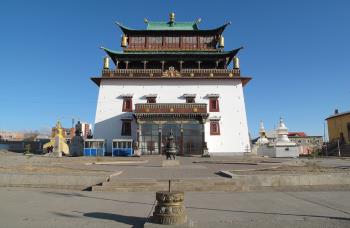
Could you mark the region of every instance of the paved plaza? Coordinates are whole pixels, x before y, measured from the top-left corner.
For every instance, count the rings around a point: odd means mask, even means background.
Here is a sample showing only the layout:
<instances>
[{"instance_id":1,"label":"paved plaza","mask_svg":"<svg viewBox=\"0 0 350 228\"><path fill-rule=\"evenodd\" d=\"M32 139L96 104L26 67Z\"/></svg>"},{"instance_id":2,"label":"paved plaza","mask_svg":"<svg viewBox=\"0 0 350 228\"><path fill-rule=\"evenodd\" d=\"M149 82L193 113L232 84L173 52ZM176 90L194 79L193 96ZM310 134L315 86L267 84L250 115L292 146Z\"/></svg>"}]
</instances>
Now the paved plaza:
<instances>
[{"instance_id":1,"label":"paved plaza","mask_svg":"<svg viewBox=\"0 0 350 228\"><path fill-rule=\"evenodd\" d=\"M138 179L151 180L181 179L191 182L195 180L205 180L212 182L229 179L217 173L221 170L229 170L237 174L250 175L262 174L275 175L280 173L301 175L329 173L349 173L350 159L327 158L303 159L272 159L250 156L200 158L202 157L179 157L180 163L179 167L165 168L161 166L162 156L145 156L137 158L119 157L89 157L74 157L52 158L37 155L29 156L8 152L2 152L0 166L2 181L5 181L0 189L0 215L1 227L75 227L144 227L152 227L147 220L152 213L155 201L155 191L144 189L142 191L96 192L65 189L65 185L54 183L60 181L74 186L75 182L87 180L95 181L88 177L93 177L97 180L104 180L108 179L114 183L127 183L118 181ZM330 186L320 189L314 188L312 192L301 189L287 187L282 190L268 191L263 190L252 192L185 191L185 205L187 209L188 221L185 227L315 227L350 227L350 206L349 189L348 185L343 188L337 188ZM14 180L25 181L30 179L34 182L31 186L36 188L6 187L6 181L10 182ZM52 183L43 186L36 183Z\"/></svg>"},{"instance_id":2,"label":"paved plaza","mask_svg":"<svg viewBox=\"0 0 350 228\"><path fill-rule=\"evenodd\" d=\"M187 227L350 227L350 204L349 191L322 191L320 192L261 192L257 193L189 192L185 192L185 203L189 217ZM95 227L142 227L151 213L156 193L150 192L128 193L118 193L70 191L63 191L44 189L0 188L0 213L1 227L15 228L28 227L38 228L45 227L82 227L86 228Z\"/></svg>"}]
</instances>

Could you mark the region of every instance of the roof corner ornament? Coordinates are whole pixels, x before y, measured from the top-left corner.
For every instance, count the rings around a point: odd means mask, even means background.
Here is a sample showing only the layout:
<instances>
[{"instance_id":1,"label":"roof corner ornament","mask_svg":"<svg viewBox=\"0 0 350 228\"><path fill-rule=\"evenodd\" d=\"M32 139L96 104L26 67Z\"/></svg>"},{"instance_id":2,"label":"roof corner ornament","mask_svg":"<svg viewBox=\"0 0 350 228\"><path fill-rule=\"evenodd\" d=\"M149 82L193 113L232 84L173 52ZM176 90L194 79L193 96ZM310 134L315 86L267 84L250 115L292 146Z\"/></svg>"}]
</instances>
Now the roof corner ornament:
<instances>
[{"instance_id":1,"label":"roof corner ornament","mask_svg":"<svg viewBox=\"0 0 350 228\"><path fill-rule=\"evenodd\" d=\"M109 68L109 57L107 56L105 57L104 58L104 64L103 68L104 70L108 70Z\"/></svg>"},{"instance_id":2,"label":"roof corner ornament","mask_svg":"<svg viewBox=\"0 0 350 228\"><path fill-rule=\"evenodd\" d=\"M240 68L240 64L239 59L237 56L234 56L233 61L234 65L234 69L239 69Z\"/></svg>"},{"instance_id":3,"label":"roof corner ornament","mask_svg":"<svg viewBox=\"0 0 350 228\"><path fill-rule=\"evenodd\" d=\"M201 23L202 19L200 18L199 17L196 21L196 25L197 24Z\"/></svg>"},{"instance_id":4,"label":"roof corner ornament","mask_svg":"<svg viewBox=\"0 0 350 228\"><path fill-rule=\"evenodd\" d=\"M175 20L175 13L173 12L172 11L169 15L169 24L172 26L174 24Z\"/></svg>"},{"instance_id":5,"label":"roof corner ornament","mask_svg":"<svg viewBox=\"0 0 350 228\"><path fill-rule=\"evenodd\" d=\"M147 18L144 18L144 23L148 24L148 22L149 22Z\"/></svg>"}]
</instances>

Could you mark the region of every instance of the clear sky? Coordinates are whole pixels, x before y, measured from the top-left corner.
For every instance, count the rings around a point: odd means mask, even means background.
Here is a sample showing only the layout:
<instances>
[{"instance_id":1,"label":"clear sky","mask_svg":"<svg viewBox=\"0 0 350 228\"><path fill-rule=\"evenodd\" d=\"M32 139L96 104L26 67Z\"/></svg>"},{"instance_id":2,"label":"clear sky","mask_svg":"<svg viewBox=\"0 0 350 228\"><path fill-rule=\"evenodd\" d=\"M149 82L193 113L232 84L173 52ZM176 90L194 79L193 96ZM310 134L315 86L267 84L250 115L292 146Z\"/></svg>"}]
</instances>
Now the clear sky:
<instances>
[{"instance_id":1,"label":"clear sky","mask_svg":"<svg viewBox=\"0 0 350 228\"><path fill-rule=\"evenodd\" d=\"M94 123L98 87L88 78L100 75L104 54L98 47L103 46L120 51L120 40L121 32L113 22L118 21L130 27L145 28L143 17L152 20L168 20L168 12L175 11L177 21L191 21L202 17L200 28L213 28L229 21L233 22L224 33L226 49L245 47L240 53L242 75L254 77L252 81L245 87L245 98L249 128L252 135L257 136L259 120L264 120L266 129L271 129L282 115L290 131L303 131L311 135L323 135L324 118L333 113L335 108L344 111L350 111L350 1L331 0L327 1L317 0L272 0L184 1L169 1L165 0L149 1L82 1L38 1L0 0L0 103L0 129L15 130L48 128L54 125L57 119L61 120L66 127L70 127L72 118Z\"/></svg>"}]
</instances>

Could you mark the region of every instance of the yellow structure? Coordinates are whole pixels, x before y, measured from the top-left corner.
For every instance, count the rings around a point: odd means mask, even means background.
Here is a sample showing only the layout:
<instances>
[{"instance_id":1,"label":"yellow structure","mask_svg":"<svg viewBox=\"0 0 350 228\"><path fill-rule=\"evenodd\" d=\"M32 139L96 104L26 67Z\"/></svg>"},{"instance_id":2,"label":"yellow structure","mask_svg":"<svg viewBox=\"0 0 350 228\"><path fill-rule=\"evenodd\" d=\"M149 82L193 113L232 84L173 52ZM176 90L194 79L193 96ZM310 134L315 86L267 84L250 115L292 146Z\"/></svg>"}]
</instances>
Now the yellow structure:
<instances>
[{"instance_id":1,"label":"yellow structure","mask_svg":"<svg viewBox=\"0 0 350 228\"><path fill-rule=\"evenodd\" d=\"M328 129L329 141L331 142L335 142L340 141L340 143L344 143L349 144L350 142L350 111L348 112L339 113L337 109L334 114L334 115L330 116L326 119L327 121Z\"/></svg>"},{"instance_id":2,"label":"yellow structure","mask_svg":"<svg viewBox=\"0 0 350 228\"><path fill-rule=\"evenodd\" d=\"M53 149L53 152L52 150L53 155L60 157L62 156L62 152L65 155L69 155L69 148L65 141L65 138L63 134L63 130L60 122L58 121L56 125L55 130L53 133L52 139L47 143L43 145L43 149L46 150L50 147L54 148Z\"/></svg>"},{"instance_id":3,"label":"yellow structure","mask_svg":"<svg viewBox=\"0 0 350 228\"><path fill-rule=\"evenodd\" d=\"M127 47L128 43L128 38L124 33L122 37L121 47Z\"/></svg>"}]
</instances>

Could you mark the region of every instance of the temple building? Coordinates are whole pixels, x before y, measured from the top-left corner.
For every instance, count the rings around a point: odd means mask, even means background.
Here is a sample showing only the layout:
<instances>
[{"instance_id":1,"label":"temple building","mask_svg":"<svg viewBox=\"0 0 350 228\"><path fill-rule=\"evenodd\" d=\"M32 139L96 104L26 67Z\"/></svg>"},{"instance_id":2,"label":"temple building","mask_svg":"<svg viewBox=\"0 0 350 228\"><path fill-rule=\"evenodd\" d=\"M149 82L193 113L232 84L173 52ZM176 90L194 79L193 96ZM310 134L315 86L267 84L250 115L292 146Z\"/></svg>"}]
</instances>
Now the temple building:
<instances>
[{"instance_id":1,"label":"temple building","mask_svg":"<svg viewBox=\"0 0 350 228\"><path fill-rule=\"evenodd\" d=\"M168 22L155 22L145 19L146 29L133 29L117 23L122 33L121 43L122 51L116 51L101 47L109 55L105 58L101 76L93 77L92 80L99 88L94 130L94 138L107 139L107 152L111 150L113 139L131 139L142 154L163 154L166 142L166 137L173 131L180 155L201 155L208 150L210 154L230 154L247 152L250 146L244 98L243 88L251 78L242 76L237 55L242 47L228 51L224 51L224 40L223 33L230 22L213 29L199 29L200 20L192 22L179 22L175 20L175 14L171 13ZM110 59L114 64L114 68L110 66Z\"/></svg>"}]
</instances>

